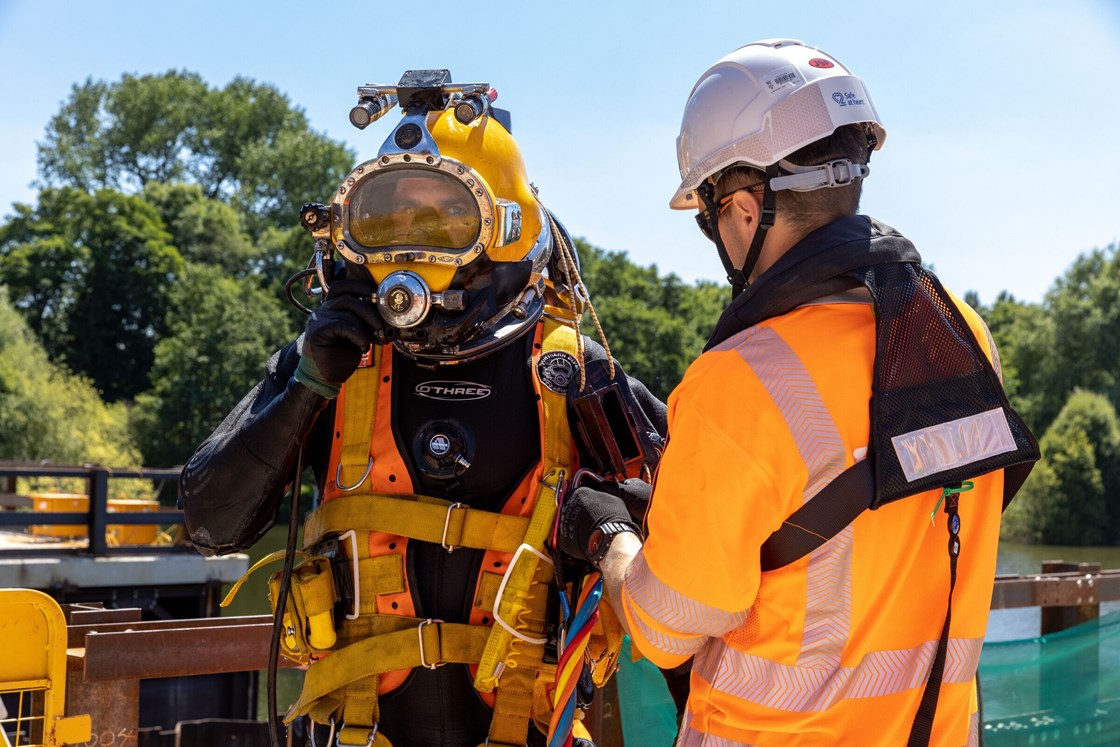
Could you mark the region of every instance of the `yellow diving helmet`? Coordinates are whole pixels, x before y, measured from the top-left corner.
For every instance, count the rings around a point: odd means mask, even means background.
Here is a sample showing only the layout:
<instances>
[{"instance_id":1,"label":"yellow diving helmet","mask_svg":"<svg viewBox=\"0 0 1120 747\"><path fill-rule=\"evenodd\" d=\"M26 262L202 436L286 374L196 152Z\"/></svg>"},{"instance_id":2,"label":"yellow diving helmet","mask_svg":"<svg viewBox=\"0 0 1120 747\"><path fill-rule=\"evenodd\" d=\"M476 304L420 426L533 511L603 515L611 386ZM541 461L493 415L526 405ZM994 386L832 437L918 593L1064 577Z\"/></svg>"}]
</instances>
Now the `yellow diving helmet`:
<instances>
[{"instance_id":1,"label":"yellow diving helmet","mask_svg":"<svg viewBox=\"0 0 1120 747\"><path fill-rule=\"evenodd\" d=\"M317 259L328 259L336 252L346 261L348 274L365 269L378 285L373 299L386 322L397 330L396 346L408 354L437 361L460 362L480 356L513 339L542 314L555 221L538 201L509 128L508 113L491 105L497 94L488 84L451 84L448 70L408 70L396 86L370 85L358 87L359 103L351 112L351 122L361 129L399 104L403 115L375 158L354 167L337 191L330 206L305 205L302 220L316 238ZM328 278L320 271L319 280L326 285Z\"/></svg>"}]
</instances>

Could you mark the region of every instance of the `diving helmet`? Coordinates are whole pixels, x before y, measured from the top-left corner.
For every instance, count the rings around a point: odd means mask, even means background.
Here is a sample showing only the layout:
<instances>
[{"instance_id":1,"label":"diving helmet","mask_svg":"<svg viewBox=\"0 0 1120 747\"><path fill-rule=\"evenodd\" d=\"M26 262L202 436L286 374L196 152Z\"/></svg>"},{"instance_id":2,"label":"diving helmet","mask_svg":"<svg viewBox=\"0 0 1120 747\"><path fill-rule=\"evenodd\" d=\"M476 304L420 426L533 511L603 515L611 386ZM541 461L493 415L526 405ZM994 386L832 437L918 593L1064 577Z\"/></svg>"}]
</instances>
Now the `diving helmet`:
<instances>
[{"instance_id":1,"label":"diving helmet","mask_svg":"<svg viewBox=\"0 0 1120 747\"><path fill-rule=\"evenodd\" d=\"M538 201L510 130L508 113L492 105L497 93L487 84L452 84L448 70L408 70L397 85L366 85L358 88L359 102L350 113L351 122L361 130L399 104L402 116L374 158L357 166L345 177L329 206L306 205L301 220L317 240L315 261L324 288L330 281L324 270L336 254L345 260L348 272L367 271L377 285L372 299L385 321L396 330L395 345L408 355L440 362L460 362L477 357L515 338L542 314L554 230L562 231Z\"/></svg>"}]
</instances>

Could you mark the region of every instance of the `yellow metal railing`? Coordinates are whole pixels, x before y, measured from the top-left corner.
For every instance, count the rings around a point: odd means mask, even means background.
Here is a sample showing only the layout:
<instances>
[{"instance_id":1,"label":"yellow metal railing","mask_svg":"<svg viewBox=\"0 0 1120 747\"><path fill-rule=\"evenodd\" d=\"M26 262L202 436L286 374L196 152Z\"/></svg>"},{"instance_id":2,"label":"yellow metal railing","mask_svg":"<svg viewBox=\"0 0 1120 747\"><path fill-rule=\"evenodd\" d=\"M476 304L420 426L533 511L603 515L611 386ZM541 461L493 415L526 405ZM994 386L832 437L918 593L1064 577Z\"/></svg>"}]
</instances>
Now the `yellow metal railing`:
<instances>
[{"instance_id":1,"label":"yellow metal railing","mask_svg":"<svg viewBox=\"0 0 1120 747\"><path fill-rule=\"evenodd\" d=\"M88 742L91 738L91 724L89 715L65 716L66 657L67 627L61 608L51 597L39 591L20 589L0 589L0 692L14 709L14 713L4 712L0 717L0 747L51 747Z\"/></svg>"}]
</instances>

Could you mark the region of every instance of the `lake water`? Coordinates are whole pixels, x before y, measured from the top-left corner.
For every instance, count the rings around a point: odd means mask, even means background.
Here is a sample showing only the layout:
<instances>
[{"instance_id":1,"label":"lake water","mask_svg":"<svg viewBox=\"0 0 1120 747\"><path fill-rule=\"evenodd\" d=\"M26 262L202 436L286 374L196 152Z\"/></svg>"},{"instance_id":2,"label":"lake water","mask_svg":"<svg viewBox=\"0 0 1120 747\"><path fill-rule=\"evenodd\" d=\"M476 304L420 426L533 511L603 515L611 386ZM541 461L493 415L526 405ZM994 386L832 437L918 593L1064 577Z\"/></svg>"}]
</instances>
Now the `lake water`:
<instances>
[{"instance_id":1,"label":"lake water","mask_svg":"<svg viewBox=\"0 0 1120 747\"><path fill-rule=\"evenodd\" d=\"M1120 547L1072 547L1027 545L1001 542L997 562L997 575L1040 573L1042 561L1060 560L1070 562L1100 562L1101 570L1120 569ZM998 641L1030 638L1040 634L1040 607L991 611L986 641ZM1120 609L1120 601L1101 603L1101 615Z\"/></svg>"}]
</instances>

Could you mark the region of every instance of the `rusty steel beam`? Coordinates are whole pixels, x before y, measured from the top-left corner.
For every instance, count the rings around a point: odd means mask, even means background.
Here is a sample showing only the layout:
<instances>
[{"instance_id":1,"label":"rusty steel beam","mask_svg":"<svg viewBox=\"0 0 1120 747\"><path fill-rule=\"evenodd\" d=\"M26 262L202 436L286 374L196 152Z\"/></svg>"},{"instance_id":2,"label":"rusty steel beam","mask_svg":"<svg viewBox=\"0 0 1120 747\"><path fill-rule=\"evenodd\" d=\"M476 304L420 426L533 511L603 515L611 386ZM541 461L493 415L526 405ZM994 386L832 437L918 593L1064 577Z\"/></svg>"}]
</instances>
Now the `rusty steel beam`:
<instances>
[{"instance_id":1,"label":"rusty steel beam","mask_svg":"<svg viewBox=\"0 0 1120 747\"><path fill-rule=\"evenodd\" d=\"M94 604L86 604L78 603L62 605L64 615L69 626L89 626L103 624L129 622L139 622L142 618L142 610L135 608L105 608L101 602ZM67 644L72 648L75 644Z\"/></svg>"},{"instance_id":2,"label":"rusty steel beam","mask_svg":"<svg viewBox=\"0 0 1120 747\"><path fill-rule=\"evenodd\" d=\"M67 665L66 714L89 714L92 725L92 738L84 747L110 745L114 747L137 747L139 715L139 681L134 679L98 682L88 682L84 676L84 660L83 651L68 651Z\"/></svg>"},{"instance_id":3,"label":"rusty steel beam","mask_svg":"<svg viewBox=\"0 0 1120 747\"><path fill-rule=\"evenodd\" d=\"M137 629L101 633L89 632L85 634L84 673L86 682L157 678L260 670L267 667L272 624L270 618L264 616L265 622L242 622L230 625L221 618L210 619L211 624L188 627ZM280 657L280 666L297 666Z\"/></svg>"},{"instance_id":4,"label":"rusty steel beam","mask_svg":"<svg viewBox=\"0 0 1120 747\"><path fill-rule=\"evenodd\" d=\"M83 620L75 620L68 628L68 648L83 648L89 634L118 633L133 631L165 631L185 629L234 627L248 625L272 624L272 616L267 615L215 618L202 618L144 621L124 619L85 624Z\"/></svg>"},{"instance_id":5,"label":"rusty steel beam","mask_svg":"<svg viewBox=\"0 0 1120 747\"><path fill-rule=\"evenodd\" d=\"M1076 572L1036 574L1013 576L996 576L992 597L991 610L1030 607L1056 607L1075 606L1120 600L1120 570L1107 570L1096 573L1084 573Z\"/></svg>"}]
</instances>

